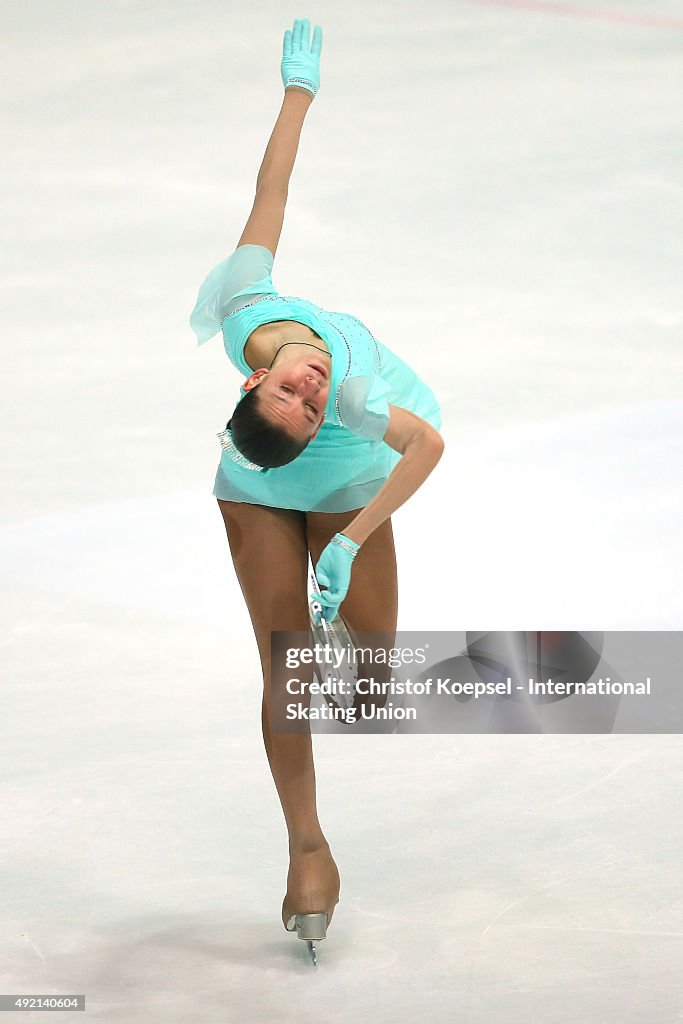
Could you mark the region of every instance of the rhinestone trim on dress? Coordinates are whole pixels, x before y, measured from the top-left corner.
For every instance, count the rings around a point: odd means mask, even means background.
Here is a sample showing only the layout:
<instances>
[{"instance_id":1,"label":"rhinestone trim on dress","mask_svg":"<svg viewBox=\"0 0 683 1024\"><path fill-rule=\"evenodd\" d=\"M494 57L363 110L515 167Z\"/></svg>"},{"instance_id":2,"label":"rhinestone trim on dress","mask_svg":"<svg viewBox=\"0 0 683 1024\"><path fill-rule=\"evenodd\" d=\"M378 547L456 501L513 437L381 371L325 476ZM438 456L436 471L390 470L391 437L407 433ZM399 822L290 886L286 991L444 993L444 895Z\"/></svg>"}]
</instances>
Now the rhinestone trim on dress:
<instances>
[{"instance_id":1,"label":"rhinestone trim on dress","mask_svg":"<svg viewBox=\"0 0 683 1024\"><path fill-rule=\"evenodd\" d=\"M310 301L299 297L278 295L262 295L253 300L242 305L228 313L221 319L221 325L225 319L237 314L239 312L260 302L267 301L275 302L284 301L297 301L306 302Z\"/></svg>"},{"instance_id":2,"label":"rhinestone trim on dress","mask_svg":"<svg viewBox=\"0 0 683 1024\"><path fill-rule=\"evenodd\" d=\"M347 349L348 357L347 367L344 376L337 389L335 396L335 409L340 425L345 426L340 413L339 400L339 395L343 385L349 375L352 359L351 349L349 343L340 328L335 324L323 317L324 321L331 327L337 331L342 338Z\"/></svg>"},{"instance_id":3,"label":"rhinestone trim on dress","mask_svg":"<svg viewBox=\"0 0 683 1024\"><path fill-rule=\"evenodd\" d=\"M228 427L217 434L222 447L228 454L232 461L244 468L258 472L265 472L265 468L248 460L237 448L232 440L232 435Z\"/></svg>"}]
</instances>

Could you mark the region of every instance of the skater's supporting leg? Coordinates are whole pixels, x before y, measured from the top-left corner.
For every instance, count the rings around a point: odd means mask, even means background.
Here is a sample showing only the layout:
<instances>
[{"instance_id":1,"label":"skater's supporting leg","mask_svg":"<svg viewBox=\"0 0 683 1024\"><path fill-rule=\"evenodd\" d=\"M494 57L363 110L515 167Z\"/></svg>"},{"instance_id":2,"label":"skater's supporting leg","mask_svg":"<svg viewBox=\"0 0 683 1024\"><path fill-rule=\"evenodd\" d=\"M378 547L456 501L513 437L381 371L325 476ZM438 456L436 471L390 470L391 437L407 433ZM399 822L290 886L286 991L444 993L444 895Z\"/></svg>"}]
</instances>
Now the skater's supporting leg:
<instances>
[{"instance_id":1,"label":"skater's supporting leg","mask_svg":"<svg viewBox=\"0 0 683 1024\"><path fill-rule=\"evenodd\" d=\"M291 842L295 845L321 845L322 835L316 812L315 779L310 735L272 734L269 723L271 688L271 630L307 630L309 626L307 591L307 554L304 513L251 504L219 500L235 569L250 615L260 655L264 683L262 713L262 722L265 747L286 820Z\"/></svg>"},{"instance_id":2,"label":"skater's supporting leg","mask_svg":"<svg viewBox=\"0 0 683 1024\"><path fill-rule=\"evenodd\" d=\"M339 890L339 876L317 816L315 774L310 734L272 734L270 727L271 689L283 682L271 678L271 630L307 631L309 627L308 592L308 558L305 513L218 499L225 525L235 570L250 614L261 660L263 679L262 725L266 751L283 810L289 835L290 864L286 897L283 906L283 922L290 914L328 910L331 919Z\"/></svg>"}]
</instances>

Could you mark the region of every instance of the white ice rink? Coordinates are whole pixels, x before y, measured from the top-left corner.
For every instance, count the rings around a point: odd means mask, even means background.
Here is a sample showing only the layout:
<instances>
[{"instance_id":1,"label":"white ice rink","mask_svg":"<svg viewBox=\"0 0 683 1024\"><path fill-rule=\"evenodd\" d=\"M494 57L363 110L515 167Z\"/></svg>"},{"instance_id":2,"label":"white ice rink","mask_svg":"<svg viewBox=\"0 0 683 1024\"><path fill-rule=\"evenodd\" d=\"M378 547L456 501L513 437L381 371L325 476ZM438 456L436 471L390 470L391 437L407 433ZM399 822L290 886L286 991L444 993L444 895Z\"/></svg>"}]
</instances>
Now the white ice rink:
<instances>
[{"instance_id":1,"label":"white ice rink","mask_svg":"<svg viewBox=\"0 0 683 1024\"><path fill-rule=\"evenodd\" d=\"M279 920L287 866L286 831L261 740L259 656L212 490L221 427L242 383L217 338L199 351L187 320L204 274L235 247L251 207L256 175L282 99L281 36L297 16L324 26L320 90L306 118L272 279L279 289L355 315L421 374L441 399L447 450L432 477L393 517L400 581L399 630L681 629L683 244L682 177L683 4L671 0L453 0L239 4L231 1L30 2L3 8L3 364L0 589L3 599L0 813L0 993L86 993L86 1014L62 1013L58 1020L129 1024L270 1024L274 1021L495 1024L670 1024L681 1019L681 763L679 735L318 736L315 740L320 818L341 872L341 897L316 970ZM9 1013L2 1020L40 1021L44 1013Z\"/></svg>"}]
</instances>

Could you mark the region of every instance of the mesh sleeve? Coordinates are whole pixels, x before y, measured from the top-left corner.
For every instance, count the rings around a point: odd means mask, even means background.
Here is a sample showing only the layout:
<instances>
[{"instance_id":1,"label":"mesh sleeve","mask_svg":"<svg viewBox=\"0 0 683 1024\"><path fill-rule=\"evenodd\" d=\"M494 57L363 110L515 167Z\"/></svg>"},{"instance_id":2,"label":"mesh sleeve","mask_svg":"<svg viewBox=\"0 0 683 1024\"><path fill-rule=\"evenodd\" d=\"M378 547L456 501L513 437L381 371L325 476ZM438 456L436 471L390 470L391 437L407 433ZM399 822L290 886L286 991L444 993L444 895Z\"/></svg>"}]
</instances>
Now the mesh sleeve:
<instances>
[{"instance_id":1,"label":"mesh sleeve","mask_svg":"<svg viewBox=\"0 0 683 1024\"><path fill-rule=\"evenodd\" d=\"M274 256L265 246L248 244L239 247L228 257L216 265L209 273L200 286L197 299L190 317L190 324L197 337L199 346L207 341L220 331L223 318L248 301L248 297L270 294L278 295L271 278Z\"/></svg>"},{"instance_id":2,"label":"mesh sleeve","mask_svg":"<svg viewBox=\"0 0 683 1024\"><path fill-rule=\"evenodd\" d=\"M339 415L342 425L354 433L371 440L382 441L388 427L390 418L389 401L392 395L392 387L377 375L364 375L347 378L340 387L338 398Z\"/></svg>"}]
</instances>

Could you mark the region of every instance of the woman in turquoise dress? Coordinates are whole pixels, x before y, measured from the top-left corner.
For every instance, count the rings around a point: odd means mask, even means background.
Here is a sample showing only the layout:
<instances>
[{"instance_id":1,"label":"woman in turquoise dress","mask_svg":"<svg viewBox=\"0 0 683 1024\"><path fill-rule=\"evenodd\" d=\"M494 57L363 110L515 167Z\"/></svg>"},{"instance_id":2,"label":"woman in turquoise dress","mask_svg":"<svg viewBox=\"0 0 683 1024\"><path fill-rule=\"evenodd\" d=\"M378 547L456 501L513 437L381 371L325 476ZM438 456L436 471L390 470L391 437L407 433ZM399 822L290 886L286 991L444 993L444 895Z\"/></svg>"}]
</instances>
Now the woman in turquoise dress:
<instances>
[{"instance_id":1,"label":"woman in turquoise dress","mask_svg":"<svg viewBox=\"0 0 683 1024\"><path fill-rule=\"evenodd\" d=\"M290 860L282 916L284 926L307 938L306 922L322 929L314 937L323 938L339 897L339 872L317 816L314 767L310 734L277 733L271 727L271 696L280 681L271 665L271 632L278 630L308 631L311 622L307 586L309 553L321 591L322 613L329 622L339 614L352 633L372 631L393 647L397 621L397 576L391 514L417 490L438 463L444 448L439 404L430 388L354 315L326 310L302 297L280 294L273 283L272 270L283 222L289 182L305 116L319 88L322 29L316 25L311 44L309 20L303 18L285 33L281 66L284 100L259 171L253 207L235 251L211 270L202 283L189 321L201 345L221 332L228 357L244 378L236 406L219 436L222 452L213 489L223 518L235 570L253 625L263 672L262 730L268 758L287 824Z\"/></svg>"}]
</instances>

